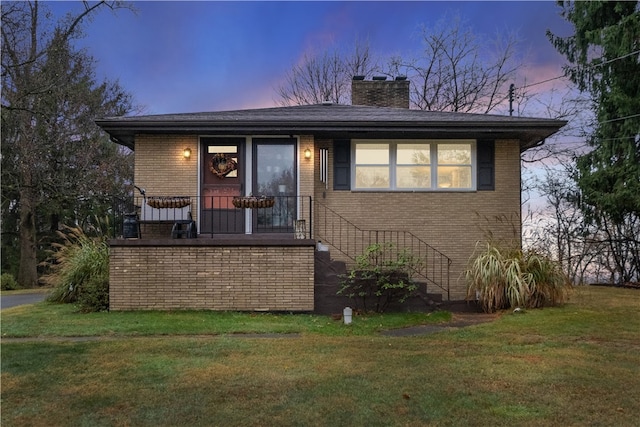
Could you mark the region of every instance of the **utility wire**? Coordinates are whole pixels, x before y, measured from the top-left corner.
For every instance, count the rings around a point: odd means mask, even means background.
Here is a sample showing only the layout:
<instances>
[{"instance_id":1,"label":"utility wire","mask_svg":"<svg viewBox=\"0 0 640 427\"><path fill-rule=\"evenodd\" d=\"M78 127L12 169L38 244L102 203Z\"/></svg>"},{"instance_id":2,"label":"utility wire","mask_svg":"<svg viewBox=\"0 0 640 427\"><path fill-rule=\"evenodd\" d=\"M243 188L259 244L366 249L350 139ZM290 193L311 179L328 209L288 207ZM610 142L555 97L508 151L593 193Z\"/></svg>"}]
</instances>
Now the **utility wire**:
<instances>
[{"instance_id":1,"label":"utility wire","mask_svg":"<svg viewBox=\"0 0 640 427\"><path fill-rule=\"evenodd\" d=\"M551 78L538 82L525 85L520 87L519 89L526 89L535 86L550 82L556 80L567 77L564 74L562 75Z\"/></svg>"},{"instance_id":2,"label":"utility wire","mask_svg":"<svg viewBox=\"0 0 640 427\"><path fill-rule=\"evenodd\" d=\"M636 50L626 54L603 62L590 65L584 69L589 69L604 65L638 54L640 54L640 50ZM558 76L541 81L522 86L518 89L525 89L560 79L566 77L566 73ZM634 114L624 117L611 119L603 121L597 123L600 124L609 123L633 118L640 117L640 114ZM634 137L622 137L621 139L632 138L636 138Z\"/></svg>"},{"instance_id":3,"label":"utility wire","mask_svg":"<svg viewBox=\"0 0 640 427\"><path fill-rule=\"evenodd\" d=\"M640 54L640 50L636 50L627 54L599 63L591 65L585 68L586 70L600 66L604 65L638 54ZM547 79L543 81L537 82L522 86L518 89L524 89L546 83L566 77L566 73L561 75Z\"/></svg>"},{"instance_id":4,"label":"utility wire","mask_svg":"<svg viewBox=\"0 0 640 427\"><path fill-rule=\"evenodd\" d=\"M638 114L631 115L624 117L611 119L599 122L599 124L609 123L617 121L625 120L631 118L640 117L640 113Z\"/></svg>"}]
</instances>

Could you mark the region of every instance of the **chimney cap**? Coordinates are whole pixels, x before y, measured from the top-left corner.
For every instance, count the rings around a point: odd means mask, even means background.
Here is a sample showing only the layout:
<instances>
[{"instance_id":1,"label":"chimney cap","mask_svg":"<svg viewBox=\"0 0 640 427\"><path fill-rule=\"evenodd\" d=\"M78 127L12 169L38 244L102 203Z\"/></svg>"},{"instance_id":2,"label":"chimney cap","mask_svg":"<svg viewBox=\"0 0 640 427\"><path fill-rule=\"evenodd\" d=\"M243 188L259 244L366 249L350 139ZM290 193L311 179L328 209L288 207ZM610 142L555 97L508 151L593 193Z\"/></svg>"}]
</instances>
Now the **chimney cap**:
<instances>
[{"instance_id":1,"label":"chimney cap","mask_svg":"<svg viewBox=\"0 0 640 427\"><path fill-rule=\"evenodd\" d=\"M364 80L365 78L365 76L363 75L354 75L353 78L353 80Z\"/></svg>"},{"instance_id":2,"label":"chimney cap","mask_svg":"<svg viewBox=\"0 0 640 427\"><path fill-rule=\"evenodd\" d=\"M407 76L405 75L398 75L400 76L396 76L395 79L397 81L403 81L407 80Z\"/></svg>"},{"instance_id":3,"label":"chimney cap","mask_svg":"<svg viewBox=\"0 0 640 427\"><path fill-rule=\"evenodd\" d=\"M384 81L388 78L385 76L373 76L372 80L377 81Z\"/></svg>"}]
</instances>

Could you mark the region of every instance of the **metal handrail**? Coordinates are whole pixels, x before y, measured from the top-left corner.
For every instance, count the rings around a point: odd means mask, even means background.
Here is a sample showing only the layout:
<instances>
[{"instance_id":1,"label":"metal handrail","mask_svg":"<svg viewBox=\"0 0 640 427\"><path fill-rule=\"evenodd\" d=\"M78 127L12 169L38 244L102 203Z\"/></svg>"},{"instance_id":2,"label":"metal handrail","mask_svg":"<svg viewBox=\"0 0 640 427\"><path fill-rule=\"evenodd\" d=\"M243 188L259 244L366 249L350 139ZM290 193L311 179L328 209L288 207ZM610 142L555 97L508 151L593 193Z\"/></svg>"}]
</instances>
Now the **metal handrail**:
<instances>
[{"instance_id":1,"label":"metal handrail","mask_svg":"<svg viewBox=\"0 0 640 427\"><path fill-rule=\"evenodd\" d=\"M422 261L415 272L418 277L446 292L447 300L450 300L450 269L452 262L450 258L409 231L401 230L370 230L362 229L325 205L316 201L315 209L316 238L341 253L354 263L357 256L362 255L371 244L393 244L397 249L396 257L404 249L409 250L412 255Z\"/></svg>"}]
</instances>

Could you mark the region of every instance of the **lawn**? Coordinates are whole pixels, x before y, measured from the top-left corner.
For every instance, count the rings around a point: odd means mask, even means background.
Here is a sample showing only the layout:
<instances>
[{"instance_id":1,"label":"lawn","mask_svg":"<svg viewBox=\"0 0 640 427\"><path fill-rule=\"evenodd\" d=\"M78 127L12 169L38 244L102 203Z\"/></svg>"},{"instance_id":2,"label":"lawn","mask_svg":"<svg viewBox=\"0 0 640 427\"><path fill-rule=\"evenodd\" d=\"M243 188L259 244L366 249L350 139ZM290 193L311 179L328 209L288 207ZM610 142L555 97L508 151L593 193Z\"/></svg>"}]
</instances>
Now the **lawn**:
<instances>
[{"instance_id":1,"label":"lawn","mask_svg":"<svg viewBox=\"0 0 640 427\"><path fill-rule=\"evenodd\" d=\"M637 426L640 407L640 290L586 287L578 289L567 306L529 311L523 314L504 313L493 322L414 337L381 336L380 330L409 324L448 321L448 314L365 316L356 317L349 327L324 316L187 312L76 314L69 307L45 304L2 310L2 336L41 336L40 340L2 343L2 426L130 425L141 426L256 425L265 426L384 425L492 425L594 425ZM100 335L107 339L86 341L54 340L57 336ZM273 332L286 335L242 335Z\"/></svg>"}]
</instances>

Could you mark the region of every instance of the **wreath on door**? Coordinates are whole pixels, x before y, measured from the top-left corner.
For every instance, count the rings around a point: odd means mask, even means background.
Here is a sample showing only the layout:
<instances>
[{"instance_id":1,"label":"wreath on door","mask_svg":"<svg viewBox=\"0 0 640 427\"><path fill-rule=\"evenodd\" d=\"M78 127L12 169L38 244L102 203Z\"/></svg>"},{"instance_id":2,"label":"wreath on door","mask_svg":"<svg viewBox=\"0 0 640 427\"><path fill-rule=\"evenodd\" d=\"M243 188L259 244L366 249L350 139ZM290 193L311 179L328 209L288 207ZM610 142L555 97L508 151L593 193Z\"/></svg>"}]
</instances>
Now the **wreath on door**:
<instances>
[{"instance_id":1,"label":"wreath on door","mask_svg":"<svg viewBox=\"0 0 640 427\"><path fill-rule=\"evenodd\" d=\"M209 162L209 168L211 172L217 176L222 179L223 178L233 171L237 169L237 163L231 157L231 156L220 153L219 154L215 154Z\"/></svg>"}]
</instances>

